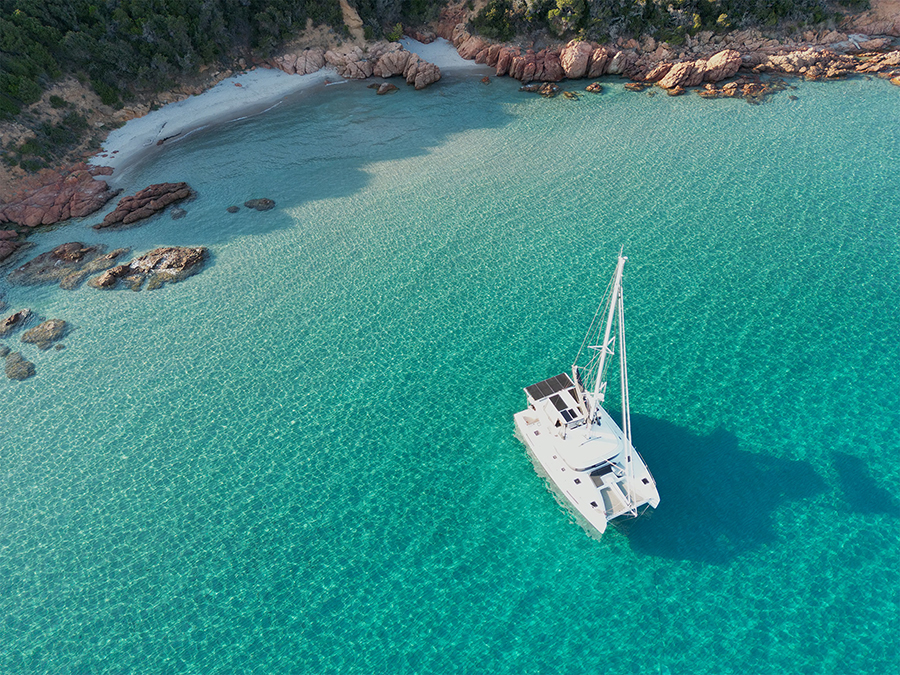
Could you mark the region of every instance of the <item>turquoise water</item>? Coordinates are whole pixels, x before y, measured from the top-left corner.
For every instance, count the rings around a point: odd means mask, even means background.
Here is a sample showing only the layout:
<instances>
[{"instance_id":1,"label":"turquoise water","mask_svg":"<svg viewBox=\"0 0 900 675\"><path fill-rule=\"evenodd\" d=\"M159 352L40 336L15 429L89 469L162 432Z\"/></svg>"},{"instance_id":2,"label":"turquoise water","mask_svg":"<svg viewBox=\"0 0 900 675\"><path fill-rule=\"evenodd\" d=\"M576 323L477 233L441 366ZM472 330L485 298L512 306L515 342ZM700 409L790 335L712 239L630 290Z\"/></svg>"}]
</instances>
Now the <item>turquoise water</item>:
<instances>
[{"instance_id":1,"label":"turquoise water","mask_svg":"<svg viewBox=\"0 0 900 675\"><path fill-rule=\"evenodd\" d=\"M455 76L427 90L377 97L359 85L336 86L162 149L121 177L127 193L154 182L188 180L200 194L181 221L163 217L123 232L93 232L99 216L36 236L36 253L73 239L116 246L208 245L213 264L186 282L152 292L7 288L7 302L74 325L64 351L41 352L12 338L2 341L36 362L38 376L24 382L1 381L3 426L0 464L0 672L19 673L884 673L896 671L900 623L900 387L899 90L880 80L799 84L794 102L782 94L764 105L627 93L614 81L600 97L546 100L519 94L514 83ZM623 245L630 258L625 275L634 438L657 480L662 502L657 512L591 539L556 505L513 435L512 414L524 404L522 387L568 368ZM276 210L229 215L224 207L255 197L272 197Z\"/></svg>"}]
</instances>

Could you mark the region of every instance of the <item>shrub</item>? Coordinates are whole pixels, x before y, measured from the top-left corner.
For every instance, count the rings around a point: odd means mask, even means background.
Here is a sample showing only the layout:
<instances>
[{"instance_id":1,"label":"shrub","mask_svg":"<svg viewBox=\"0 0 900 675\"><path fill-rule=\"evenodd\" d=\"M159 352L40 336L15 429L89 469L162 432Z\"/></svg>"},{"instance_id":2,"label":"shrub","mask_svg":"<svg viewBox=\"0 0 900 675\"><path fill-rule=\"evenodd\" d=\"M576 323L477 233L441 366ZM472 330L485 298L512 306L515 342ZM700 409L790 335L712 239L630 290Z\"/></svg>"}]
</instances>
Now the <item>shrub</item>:
<instances>
[{"instance_id":1,"label":"shrub","mask_svg":"<svg viewBox=\"0 0 900 675\"><path fill-rule=\"evenodd\" d=\"M397 23L391 30L386 33L386 39L390 42L397 42L402 38L403 34L403 27L401 23Z\"/></svg>"},{"instance_id":2,"label":"shrub","mask_svg":"<svg viewBox=\"0 0 900 675\"><path fill-rule=\"evenodd\" d=\"M478 33L488 38L506 41L512 38L514 33L510 20L511 6L509 0L492 0L476 15L472 23Z\"/></svg>"}]
</instances>

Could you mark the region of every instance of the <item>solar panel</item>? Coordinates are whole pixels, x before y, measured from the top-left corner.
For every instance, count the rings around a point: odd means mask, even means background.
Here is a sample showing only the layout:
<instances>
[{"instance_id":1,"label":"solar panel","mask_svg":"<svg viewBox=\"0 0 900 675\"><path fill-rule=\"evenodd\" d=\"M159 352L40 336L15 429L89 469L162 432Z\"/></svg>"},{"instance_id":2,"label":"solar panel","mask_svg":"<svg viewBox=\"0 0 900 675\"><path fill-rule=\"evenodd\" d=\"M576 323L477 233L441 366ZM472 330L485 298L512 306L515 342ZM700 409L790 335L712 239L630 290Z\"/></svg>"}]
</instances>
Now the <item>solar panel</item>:
<instances>
[{"instance_id":1,"label":"solar panel","mask_svg":"<svg viewBox=\"0 0 900 675\"><path fill-rule=\"evenodd\" d=\"M573 383L567 374L560 374L525 388L526 392L535 400L540 400L558 392L563 391L573 386Z\"/></svg>"}]
</instances>

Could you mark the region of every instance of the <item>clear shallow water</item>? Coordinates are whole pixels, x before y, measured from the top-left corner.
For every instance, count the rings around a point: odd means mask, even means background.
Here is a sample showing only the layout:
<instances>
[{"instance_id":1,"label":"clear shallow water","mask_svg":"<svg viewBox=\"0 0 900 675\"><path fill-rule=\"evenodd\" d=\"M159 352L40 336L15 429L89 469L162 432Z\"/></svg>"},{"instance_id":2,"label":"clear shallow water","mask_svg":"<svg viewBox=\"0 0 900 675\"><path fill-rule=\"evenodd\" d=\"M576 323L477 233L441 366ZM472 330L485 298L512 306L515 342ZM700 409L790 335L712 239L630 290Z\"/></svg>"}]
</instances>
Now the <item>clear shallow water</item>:
<instances>
[{"instance_id":1,"label":"clear shallow water","mask_svg":"<svg viewBox=\"0 0 900 675\"><path fill-rule=\"evenodd\" d=\"M628 94L618 85L581 101L531 99L499 79L486 88L475 77L384 97L351 85L332 87L255 118L193 135L128 170L122 180L127 193L158 181L188 180L200 193L183 220L160 219L117 233L90 230L100 216L41 235L35 253L72 239L135 247L207 244L214 264L182 284L144 293L8 288L7 301L74 324L63 352L20 349L37 364L38 376L23 383L1 381L4 430L0 448L0 670L7 672L611 673L888 672L897 666L900 400L898 192L900 148L898 90L879 80L805 85L764 105ZM513 435L512 415L523 403L522 387L568 367L623 244L629 256L626 293L635 438L659 483L660 510L593 542L554 503ZM225 214L225 206L263 195L277 200L274 212Z\"/></svg>"}]
</instances>

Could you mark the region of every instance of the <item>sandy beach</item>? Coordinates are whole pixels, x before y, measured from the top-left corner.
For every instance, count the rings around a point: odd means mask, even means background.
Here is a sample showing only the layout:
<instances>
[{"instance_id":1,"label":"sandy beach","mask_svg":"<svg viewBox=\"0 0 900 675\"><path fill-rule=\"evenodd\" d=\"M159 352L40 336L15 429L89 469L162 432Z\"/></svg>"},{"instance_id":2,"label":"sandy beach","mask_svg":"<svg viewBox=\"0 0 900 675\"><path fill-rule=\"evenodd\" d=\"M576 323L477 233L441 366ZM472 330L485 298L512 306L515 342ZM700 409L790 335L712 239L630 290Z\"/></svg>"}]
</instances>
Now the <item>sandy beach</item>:
<instances>
[{"instance_id":1,"label":"sandy beach","mask_svg":"<svg viewBox=\"0 0 900 675\"><path fill-rule=\"evenodd\" d=\"M223 123L262 112L277 105L287 96L321 84L328 78L335 78L334 70L328 67L309 75L290 75L278 70L262 68L231 76L200 95L167 105L140 118L133 119L109 134L101 151L88 160L91 164L107 166L114 168L113 179L128 165L166 140L174 141L210 124Z\"/></svg>"},{"instance_id":2,"label":"sandy beach","mask_svg":"<svg viewBox=\"0 0 900 675\"><path fill-rule=\"evenodd\" d=\"M165 142L175 142L195 131L213 124L221 124L264 112L279 104L288 96L324 85L330 79L334 84L341 79L331 66L309 75L291 75L275 69L262 68L233 75L201 94L178 102L169 104L140 118L136 118L110 133L99 152L88 161L92 164L112 167L115 171L110 179L113 183L126 167ZM428 45L405 37L401 42L405 49L438 66L443 71L482 69L490 71L487 67L461 58L452 44L441 38Z\"/></svg>"}]
</instances>

